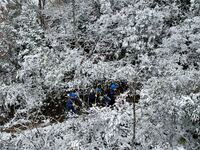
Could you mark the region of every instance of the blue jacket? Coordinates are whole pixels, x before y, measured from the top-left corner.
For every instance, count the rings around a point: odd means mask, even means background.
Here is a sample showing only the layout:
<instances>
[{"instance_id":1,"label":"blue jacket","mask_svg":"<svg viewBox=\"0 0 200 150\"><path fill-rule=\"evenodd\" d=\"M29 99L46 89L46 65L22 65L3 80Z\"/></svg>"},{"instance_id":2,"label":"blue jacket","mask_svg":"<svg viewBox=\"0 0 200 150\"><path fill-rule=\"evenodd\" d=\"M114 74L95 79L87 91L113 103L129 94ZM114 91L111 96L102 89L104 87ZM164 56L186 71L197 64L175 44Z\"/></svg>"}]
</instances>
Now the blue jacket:
<instances>
[{"instance_id":1,"label":"blue jacket","mask_svg":"<svg viewBox=\"0 0 200 150\"><path fill-rule=\"evenodd\" d=\"M119 86L115 83L112 83L110 86L111 91L112 90L116 90L118 87Z\"/></svg>"},{"instance_id":2,"label":"blue jacket","mask_svg":"<svg viewBox=\"0 0 200 150\"><path fill-rule=\"evenodd\" d=\"M67 111L71 111L75 113L76 111L73 105L73 100L71 99L67 99L66 103L66 107Z\"/></svg>"}]
</instances>

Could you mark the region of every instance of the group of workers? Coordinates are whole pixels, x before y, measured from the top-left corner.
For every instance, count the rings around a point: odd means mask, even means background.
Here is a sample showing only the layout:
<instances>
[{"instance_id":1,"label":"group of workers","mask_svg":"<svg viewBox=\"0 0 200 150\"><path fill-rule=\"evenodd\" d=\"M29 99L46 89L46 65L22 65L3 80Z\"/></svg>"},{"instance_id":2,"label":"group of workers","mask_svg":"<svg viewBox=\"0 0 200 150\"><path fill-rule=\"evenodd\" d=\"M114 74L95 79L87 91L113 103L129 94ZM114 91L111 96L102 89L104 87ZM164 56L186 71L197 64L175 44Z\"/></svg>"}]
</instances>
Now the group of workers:
<instances>
[{"instance_id":1,"label":"group of workers","mask_svg":"<svg viewBox=\"0 0 200 150\"><path fill-rule=\"evenodd\" d=\"M102 86L102 84L99 84L94 87L87 92L77 92L76 90L72 90L68 92L66 102L66 110L69 112L76 113L80 112L83 107L92 107L93 105L100 106L112 106L115 102L116 96L123 92L127 90L127 85L125 82L121 82L115 83L117 82L112 82L107 85Z\"/></svg>"}]
</instances>

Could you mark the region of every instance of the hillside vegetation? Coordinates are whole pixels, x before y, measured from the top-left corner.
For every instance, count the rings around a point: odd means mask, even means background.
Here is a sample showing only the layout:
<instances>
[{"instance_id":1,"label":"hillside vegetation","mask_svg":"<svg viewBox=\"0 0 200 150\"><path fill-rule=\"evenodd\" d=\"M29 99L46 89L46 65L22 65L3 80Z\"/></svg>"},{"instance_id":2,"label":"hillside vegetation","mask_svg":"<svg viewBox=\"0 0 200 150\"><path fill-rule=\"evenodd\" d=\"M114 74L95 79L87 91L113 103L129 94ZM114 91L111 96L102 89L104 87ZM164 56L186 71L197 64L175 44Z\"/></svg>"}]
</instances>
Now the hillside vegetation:
<instances>
[{"instance_id":1,"label":"hillside vegetation","mask_svg":"<svg viewBox=\"0 0 200 150\"><path fill-rule=\"evenodd\" d=\"M123 150L136 149L142 150L155 149L177 149L196 150L200 149L200 0L53 0L39 0L39 4L30 0L5 0L0 3L0 127L1 131L0 138L0 149L59 149L63 150L70 149L92 150L94 149ZM65 99L66 90L73 89L86 93L93 88L97 81L105 82L116 81L126 81L129 86L128 92L120 93L112 107L99 107L83 108L85 113L65 118ZM132 103L125 100L134 90L140 98L136 106L136 143L132 142L133 130L133 124ZM29 122L36 122L40 125L33 125L25 130L15 129L9 133L2 132L7 128L21 124L25 126ZM136 83L143 86L134 87Z\"/></svg>"}]
</instances>

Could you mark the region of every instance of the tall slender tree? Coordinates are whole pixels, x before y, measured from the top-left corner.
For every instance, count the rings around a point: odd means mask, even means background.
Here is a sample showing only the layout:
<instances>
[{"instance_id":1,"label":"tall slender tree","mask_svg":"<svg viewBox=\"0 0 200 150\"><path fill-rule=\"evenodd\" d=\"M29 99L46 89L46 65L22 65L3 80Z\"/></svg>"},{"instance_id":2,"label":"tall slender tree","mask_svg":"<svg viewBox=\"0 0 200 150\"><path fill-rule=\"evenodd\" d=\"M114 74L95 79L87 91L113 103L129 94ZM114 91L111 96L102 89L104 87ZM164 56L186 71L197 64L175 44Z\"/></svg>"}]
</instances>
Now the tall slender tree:
<instances>
[{"instance_id":1,"label":"tall slender tree","mask_svg":"<svg viewBox=\"0 0 200 150\"><path fill-rule=\"evenodd\" d=\"M73 25L73 31L75 43L77 40L77 34L76 25L77 27L76 20L76 4L75 0L72 0L72 11Z\"/></svg>"},{"instance_id":2,"label":"tall slender tree","mask_svg":"<svg viewBox=\"0 0 200 150\"><path fill-rule=\"evenodd\" d=\"M38 3L38 9L39 7L38 16L39 22L41 26L45 29L47 29L47 25L45 19L45 15L43 13L44 7L45 9L46 0L39 0Z\"/></svg>"}]
</instances>

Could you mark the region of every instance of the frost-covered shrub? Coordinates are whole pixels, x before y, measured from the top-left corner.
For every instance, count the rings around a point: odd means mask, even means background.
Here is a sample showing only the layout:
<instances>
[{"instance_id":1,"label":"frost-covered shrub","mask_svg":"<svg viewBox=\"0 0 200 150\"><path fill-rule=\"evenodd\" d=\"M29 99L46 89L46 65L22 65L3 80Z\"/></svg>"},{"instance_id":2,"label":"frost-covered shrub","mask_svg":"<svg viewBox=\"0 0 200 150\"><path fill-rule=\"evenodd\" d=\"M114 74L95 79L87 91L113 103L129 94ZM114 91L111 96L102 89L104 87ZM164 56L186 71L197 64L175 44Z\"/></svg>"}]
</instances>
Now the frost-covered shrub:
<instances>
[{"instance_id":1,"label":"frost-covered shrub","mask_svg":"<svg viewBox=\"0 0 200 150\"><path fill-rule=\"evenodd\" d=\"M7 149L6 148L10 149L14 146L18 149L57 149L61 150L68 149L78 149L89 150L97 148L110 150L113 149L131 149L132 130L131 109L130 105L126 103L126 104L122 106L117 109L115 107L112 111L110 108L103 108L101 109L97 108L93 108L90 110L90 114L86 116L82 115L77 118L70 118L63 123L53 124L49 126L26 131L22 134L19 133L17 137L11 138L9 134L4 133L0 135L0 139L1 148Z\"/></svg>"},{"instance_id":2,"label":"frost-covered shrub","mask_svg":"<svg viewBox=\"0 0 200 150\"><path fill-rule=\"evenodd\" d=\"M195 16L199 16L200 12L200 1L196 0L191 0L191 5L190 10L191 10L193 15Z\"/></svg>"},{"instance_id":3,"label":"frost-covered shrub","mask_svg":"<svg viewBox=\"0 0 200 150\"><path fill-rule=\"evenodd\" d=\"M199 30L200 32L199 25L200 21L199 23L200 18L198 17L194 17L190 19L186 19L181 25L171 28L170 31L171 36L169 38L165 38L164 42L163 43L164 47L168 49L168 54L166 55L171 55L172 59L174 54L176 54L176 63L181 66L183 70L190 69L195 69L199 70L199 56L200 58L199 51L200 47L199 46Z\"/></svg>"},{"instance_id":4,"label":"frost-covered shrub","mask_svg":"<svg viewBox=\"0 0 200 150\"><path fill-rule=\"evenodd\" d=\"M200 73L193 73L187 72L187 74L176 74L177 76L154 78L150 79L144 87L141 93L141 104L144 110L144 118L141 120L148 124L146 130L144 126L143 135L148 135L149 144L157 143L155 138L160 138L159 142L163 143L165 145L172 146L176 146L179 138L183 136L187 139L186 147L189 148L190 146L194 148L197 143L192 139L191 135L186 135L188 130L195 133L199 130L198 127L199 122L197 116L199 115L198 100L198 95L192 93L198 89L199 89L199 85L200 81L198 77ZM189 98L192 96L194 98ZM148 129L151 128L151 130Z\"/></svg>"},{"instance_id":5,"label":"frost-covered shrub","mask_svg":"<svg viewBox=\"0 0 200 150\"><path fill-rule=\"evenodd\" d=\"M200 120L199 115L200 117L200 106L199 93L191 93L191 94L186 96L182 96L179 101L180 106L182 111L183 111L181 115L183 121L183 125L186 130L188 130L194 134L196 134L200 135L200 127L199 129Z\"/></svg>"},{"instance_id":6,"label":"frost-covered shrub","mask_svg":"<svg viewBox=\"0 0 200 150\"><path fill-rule=\"evenodd\" d=\"M25 85L21 82L21 81L16 78L17 73L22 66L22 62L24 61L25 55L28 55L35 52L33 51L42 45L42 41L43 32L39 26L36 21L36 17L37 13L35 12L35 8L28 5L24 5L21 9L21 14L19 14L11 19L1 23L1 27L0 29L3 34L3 37L1 41L1 48L8 56L1 64L3 69L7 69L8 73L3 75L8 75L6 76L2 76L3 81L1 84L1 95L3 95L3 100L1 98L1 103L4 101L5 104L14 103L16 103L16 97L20 96L21 97L28 103L25 104L29 105L27 104L32 101L33 95L38 95L39 98L41 90L40 92L41 86L40 88L38 84L38 90L27 88L31 86ZM10 79L9 81L6 79ZM31 93L33 94L31 97ZM29 102L26 100L30 100Z\"/></svg>"}]
</instances>

